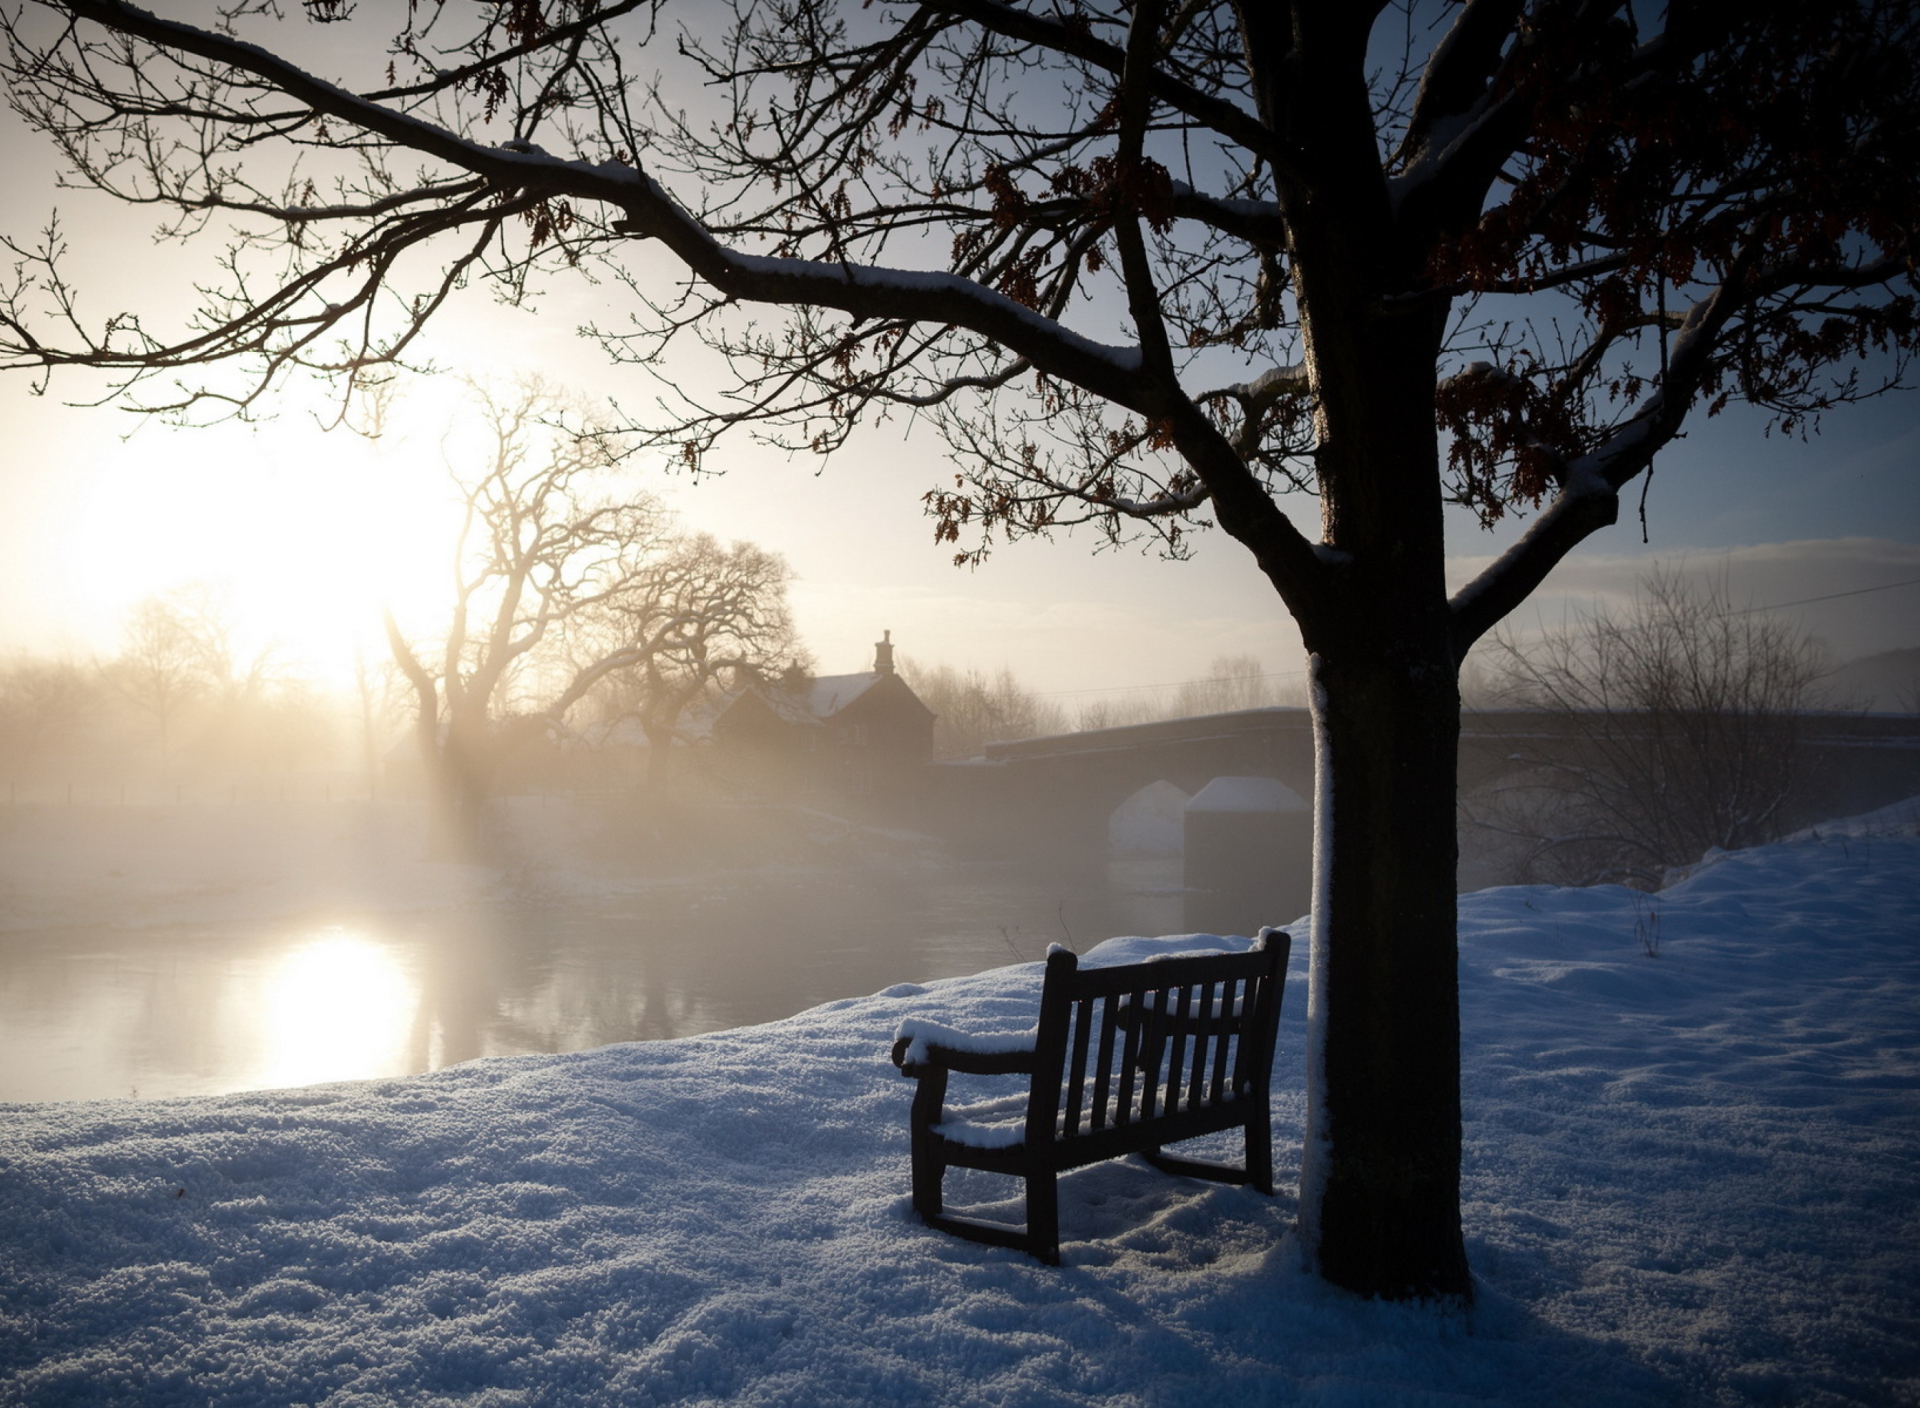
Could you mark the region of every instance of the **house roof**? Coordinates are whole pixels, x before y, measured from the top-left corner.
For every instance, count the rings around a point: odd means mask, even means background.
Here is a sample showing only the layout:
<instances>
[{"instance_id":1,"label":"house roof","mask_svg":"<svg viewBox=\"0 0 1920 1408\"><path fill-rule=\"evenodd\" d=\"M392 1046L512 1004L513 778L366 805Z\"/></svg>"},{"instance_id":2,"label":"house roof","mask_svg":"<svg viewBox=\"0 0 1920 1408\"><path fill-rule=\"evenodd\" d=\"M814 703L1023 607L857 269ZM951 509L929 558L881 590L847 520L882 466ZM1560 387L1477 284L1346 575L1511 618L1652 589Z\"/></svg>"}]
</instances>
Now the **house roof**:
<instances>
[{"instance_id":1,"label":"house roof","mask_svg":"<svg viewBox=\"0 0 1920 1408\"><path fill-rule=\"evenodd\" d=\"M794 686L778 681L752 685L734 694L722 711L747 694L756 695L781 721L800 726L818 725L840 712L874 686L883 676L875 671L854 674L814 677Z\"/></svg>"},{"instance_id":2,"label":"house roof","mask_svg":"<svg viewBox=\"0 0 1920 1408\"><path fill-rule=\"evenodd\" d=\"M808 707L813 717L825 720L845 708L885 677L875 671L862 673L817 677L811 680Z\"/></svg>"}]
</instances>

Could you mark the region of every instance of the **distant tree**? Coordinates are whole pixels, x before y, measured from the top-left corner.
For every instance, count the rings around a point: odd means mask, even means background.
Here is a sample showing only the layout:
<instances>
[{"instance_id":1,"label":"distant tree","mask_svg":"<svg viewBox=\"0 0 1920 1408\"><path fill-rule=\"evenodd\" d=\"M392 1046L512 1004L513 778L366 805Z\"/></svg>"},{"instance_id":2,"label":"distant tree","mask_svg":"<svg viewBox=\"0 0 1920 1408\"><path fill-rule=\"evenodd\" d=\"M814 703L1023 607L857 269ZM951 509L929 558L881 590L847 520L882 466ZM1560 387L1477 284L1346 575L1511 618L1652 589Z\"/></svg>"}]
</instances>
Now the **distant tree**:
<instances>
[{"instance_id":1,"label":"distant tree","mask_svg":"<svg viewBox=\"0 0 1920 1408\"><path fill-rule=\"evenodd\" d=\"M1085 732L1151 722L1169 717L1165 702L1150 692L1120 696L1106 696L1082 703L1074 713L1074 730Z\"/></svg>"},{"instance_id":2,"label":"distant tree","mask_svg":"<svg viewBox=\"0 0 1920 1408\"><path fill-rule=\"evenodd\" d=\"M94 666L70 659L41 659L22 655L0 666L0 755L11 778L30 776L75 755L90 725L104 710L102 673Z\"/></svg>"},{"instance_id":3,"label":"distant tree","mask_svg":"<svg viewBox=\"0 0 1920 1408\"><path fill-rule=\"evenodd\" d=\"M1181 684L1175 703L1179 716L1185 717L1275 706L1280 702L1282 691L1259 658L1250 654L1215 656L1205 678Z\"/></svg>"},{"instance_id":4,"label":"distant tree","mask_svg":"<svg viewBox=\"0 0 1920 1408\"><path fill-rule=\"evenodd\" d=\"M545 0L404 7L308 0L307 20L391 26L359 72L330 81L300 66L277 6L236 7L204 29L113 0L34 0L0 14L12 100L80 183L169 214L171 235L230 234L198 315L176 334L128 313L89 323L63 271L61 234L20 245L0 302L0 363L104 367L134 394L183 366L230 361L250 374L238 384L197 381L143 403L185 415L254 404L273 377L306 366L353 389L410 353L422 325L477 274L518 299L544 271L587 270L639 316L601 331L603 345L685 383L660 357L682 331L705 336L738 375L729 400L684 397L652 428L688 464L740 423L821 453L894 409L932 417L957 461L928 496L938 535L974 563L997 537L1087 524L1112 542L1138 533L1177 555L1206 520L1243 545L1299 625L1309 656L1325 777L1300 1234L1307 1259L1335 1283L1370 1295L1467 1297L1471 1286L1462 1233L1454 825L1460 662L1573 548L1618 518L1621 495L1699 408L1746 400L1796 432L1825 410L1897 384L1920 335L1915 296L1920 217L1920 19L1911 0L1764 0L1738 5L1502 0L1409 4L769 0L730 7L723 34L679 33L672 60L701 94L635 79L659 11L654 0ZM1448 594L1443 509L1451 501L1491 521L1518 509L1534 521L1474 582ZM1317 543L1279 505L1294 489L1319 497ZM748 302L788 309L777 327L753 320Z\"/></svg>"},{"instance_id":5,"label":"distant tree","mask_svg":"<svg viewBox=\"0 0 1920 1408\"><path fill-rule=\"evenodd\" d=\"M1583 885L1610 881L1657 889L1666 869L1695 861L1709 848L1736 849L1772 841L1798 821L1792 809L1807 775L1807 714L1828 702L1821 682L1832 671L1821 643L1784 620L1733 607L1724 579L1700 586L1667 571L1645 578L1635 602L1625 613L1596 608L1580 622L1526 642L1504 632L1491 637L1493 667L1501 673L1508 703L1549 715L1556 723L1547 747L1535 730L1510 744L1520 771L1477 799L1474 818L1482 827L1521 842L1523 879Z\"/></svg>"},{"instance_id":6,"label":"distant tree","mask_svg":"<svg viewBox=\"0 0 1920 1408\"><path fill-rule=\"evenodd\" d=\"M573 680L546 712L558 720L581 699L594 697L603 723L633 717L649 742L649 786L657 790L666 784L669 753L690 707L713 691L720 681L738 676L770 677L807 664L787 602L791 572L783 558L747 542L724 545L707 533L669 538L617 593L576 619L568 641Z\"/></svg>"},{"instance_id":7,"label":"distant tree","mask_svg":"<svg viewBox=\"0 0 1920 1408\"><path fill-rule=\"evenodd\" d=\"M987 743L1067 732L1069 725L1065 709L1027 687L1004 665L992 676L972 667L963 671L947 664L923 666L902 656L898 667L901 675L926 706L935 712L934 755L942 759L979 756Z\"/></svg>"},{"instance_id":8,"label":"distant tree","mask_svg":"<svg viewBox=\"0 0 1920 1408\"><path fill-rule=\"evenodd\" d=\"M1302 702L1297 686L1290 690L1266 670L1257 656L1243 654L1214 657L1206 676L1163 688L1142 689L1090 701L1078 709L1075 726L1082 731L1247 709L1279 706L1290 698L1296 705Z\"/></svg>"},{"instance_id":9,"label":"distant tree","mask_svg":"<svg viewBox=\"0 0 1920 1408\"><path fill-rule=\"evenodd\" d=\"M110 678L126 699L151 721L163 772L169 765L181 721L189 705L206 695L213 683L207 644L202 635L203 622L193 607L164 595L149 595L132 606L124 629L121 653L111 667Z\"/></svg>"},{"instance_id":10,"label":"distant tree","mask_svg":"<svg viewBox=\"0 0 1920 1408\"><path fill-rule=\"evenodd\" d=\"M561 399L541 385L528 384L505 396L474 389L487 444L484 464L450 471L462 497L463 516L452 554L452 593L446 625L424 649L409 639L390 610L385 619L391 656L413 690L415 738L429 790L432 847L439 854L469 854L478 842L480 811L504 755L543 727L538 703L509 700L509 688L554 632L588 611L619 599L644 577L668 539L668 513L650 496L607 497L606 474L617 458L616 443L592 425L565 428ZM597 677L610 667L605 659L580 665L579 674Z\"/></svg>"},{"instance_id":11,"label":"distant tree","mask_svg":"<svg viewBox=\"0 0 1920 1408\"><path fill-rule=\"evenodd\" d=\"M242 645L237 606L231 587L201 580L176 588L165 597L195 644L201 683L187 709L194 735L187 742L199 763L215 771L250 773L288 768L326 753L332 733L327 707L310 684L294 674L273 644L250 649Z\"/></svg>"},{"instance_id":12,"label":"distant tree","mask_svg":"<svg viewBox=\"0 0 1920 1408\"><path fill-rule=\"evenodd\" d=\"M117 691L152 727L163 772L185 765L226 773L290 767L326 754L331 744L330 708L317 692L282 666L272 646L250 651L240 647L236 605L230 591L212 582L194 581L142 599L129 610L121 653L105 672Z\"/></svg>"}]
</instances>

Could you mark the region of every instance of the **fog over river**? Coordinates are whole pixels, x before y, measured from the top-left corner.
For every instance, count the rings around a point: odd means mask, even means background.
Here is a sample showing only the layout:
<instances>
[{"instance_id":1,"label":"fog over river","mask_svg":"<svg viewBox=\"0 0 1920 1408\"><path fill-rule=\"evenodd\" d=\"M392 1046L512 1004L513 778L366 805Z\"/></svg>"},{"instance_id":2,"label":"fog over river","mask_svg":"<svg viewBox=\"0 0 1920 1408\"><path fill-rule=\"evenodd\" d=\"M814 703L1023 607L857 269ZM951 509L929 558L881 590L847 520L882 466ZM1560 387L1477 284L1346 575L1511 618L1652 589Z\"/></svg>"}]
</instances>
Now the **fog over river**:
<instances>
[{"instance_id":1,"label":"fog over river","mask_svg":"<svg viewBox=\"0 0 1920 1408\"><path fill-rule=\"evenodd\" d=\"M693 864L659 825L611 826L607 815L557 802L510 807L497 828L497 865L451 865L426 860L417 808L344 803L217 806L19 806L0 813L0 1100L155 1098L406 1075L481 1056L588 1049L616 1042L677 1037L775 1019L825 1002L1040 957L1054 940L1083 951L1113 934L1179 932L1190 926L1177 855L1080 864L964 860L927 838L804 815L761 831L748 854Z\"/></svg>"}]
</instances>

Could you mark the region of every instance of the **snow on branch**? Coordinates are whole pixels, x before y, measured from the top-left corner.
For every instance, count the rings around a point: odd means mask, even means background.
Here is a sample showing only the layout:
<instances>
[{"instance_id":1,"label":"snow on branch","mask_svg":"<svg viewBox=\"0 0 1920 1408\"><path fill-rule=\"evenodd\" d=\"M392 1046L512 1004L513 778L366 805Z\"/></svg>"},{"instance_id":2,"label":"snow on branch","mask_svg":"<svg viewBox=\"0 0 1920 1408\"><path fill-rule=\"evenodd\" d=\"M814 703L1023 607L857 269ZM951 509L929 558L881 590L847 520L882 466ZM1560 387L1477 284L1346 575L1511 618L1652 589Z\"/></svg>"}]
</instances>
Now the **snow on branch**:
<instances>
[{"instance_id":1,"label":"snow on branch","mask_svg":"<svg viewBox=\"0 0 1920 1408\"><path fill-rule=\"evenodd\" d=\"M1101 344L1000 292L957 274L743 254L726 246L646 173L622 161L564 160L521 141L490 146L325 81L256 44L161 17L119 0L69 0L69 12L155 44L252 74L321 115L345 121L388 142L447 162L482 178L493 190L547 201L560 196L612 206L625 216L612 225L616 234L659 239L694 273L731 299L838 309L856 317L892 317L967 328L991 339L1044 370L1088 387L1108 399L1149 414L1157 408L1142 402L1138 349ZM469 182L446 186L445 195L472 190ZM434 230L427 221L411 231L415 240Z\"/></svg>"}]
</instances>

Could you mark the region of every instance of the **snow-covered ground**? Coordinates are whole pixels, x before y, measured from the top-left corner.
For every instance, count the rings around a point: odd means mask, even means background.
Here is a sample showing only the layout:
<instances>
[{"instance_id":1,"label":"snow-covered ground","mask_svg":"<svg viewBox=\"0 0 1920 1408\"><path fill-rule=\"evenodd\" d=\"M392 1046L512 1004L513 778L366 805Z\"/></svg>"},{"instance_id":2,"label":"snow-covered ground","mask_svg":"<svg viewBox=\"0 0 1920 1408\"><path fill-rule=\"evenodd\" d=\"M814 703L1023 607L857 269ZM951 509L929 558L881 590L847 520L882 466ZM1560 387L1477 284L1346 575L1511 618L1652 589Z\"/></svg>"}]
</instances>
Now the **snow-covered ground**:
<instances>
[{"instance_id":1,"label":"snow-covered ground","mask_svg":"<svg viewBox=\"0 0 1920 1408\"><path fill-rule=\"evenodd\" d=\"M763 1027L566 1055L482 1060L407 1079L210 1098L0 1107L0 1402L183 1404L1080 1404L1871 1404L1920 1402L1920 840L1911 809L1711 861L1665 891L1506 889L1462 897L1467 1230L1480 1292L1470 1317L1354 1301L1299 1273L1286 1236L1293 1200L1170 1178L1128 1159L1062 1180L1062 1269L925 1231L907 1207L907 1085L885 1060L895 1025L912 1014L979 1031L1027 1026L1040 972L1033 963L827 1005ZM1284 1183L1299 1154L1302 986L1296 961L1276 1077L1277 1168ZM1118 962L1196 941L1123 939L1098 957ZM950 1192L988 1202L1006 1191L987 1176L953 1175Z\"/></svg>"}]
</instances>

